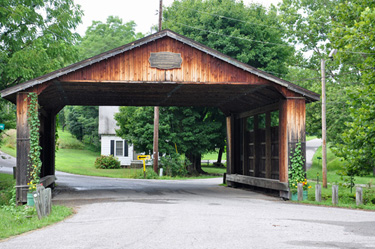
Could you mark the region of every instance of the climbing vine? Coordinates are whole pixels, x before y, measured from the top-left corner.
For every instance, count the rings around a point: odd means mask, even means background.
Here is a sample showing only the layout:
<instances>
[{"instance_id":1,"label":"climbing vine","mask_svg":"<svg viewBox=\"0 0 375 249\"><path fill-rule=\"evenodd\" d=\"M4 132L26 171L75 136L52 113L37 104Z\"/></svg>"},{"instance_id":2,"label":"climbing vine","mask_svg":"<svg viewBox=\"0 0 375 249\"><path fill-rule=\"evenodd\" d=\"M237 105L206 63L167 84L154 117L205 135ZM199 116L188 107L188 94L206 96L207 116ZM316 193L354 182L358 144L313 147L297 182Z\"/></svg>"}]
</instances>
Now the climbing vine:
<instances>
[{"instance_id":1,"label":"climbing vine","mask_svg":"<svg viewBox=\"0 0 375 249\"><path fill-rule=\"evenodd\" d=\"M289 179L289 186L291 190L292 191L296 191L298 183L302 183L303 185L303 189L306 190L310 187L306 179L305 168L304 170L305 159L302 153L301 144L299 141L296 145L294 152L292 156L290 156Z\"/></svg>"},{"instance_id":2,"label":"climbing vine","mask_svg":"<svg viewBox=\"0 0 375 249\"><path fill-rule=\"evenodd\" d=\"M39 144L39 132L40 128L39 111L38 97L36 93L28 93L28 97L30 101L28 108L28 119L27 117L29 127L30 135L30 147L28 163L29 163L28 167L29 171L29 178L30 180L28 184L29 186L29 192L32 192L36 190L36 185L40 183L40 174L42 163L40 159L40 155L41 147Z\"/></svg>"}]
</instances>

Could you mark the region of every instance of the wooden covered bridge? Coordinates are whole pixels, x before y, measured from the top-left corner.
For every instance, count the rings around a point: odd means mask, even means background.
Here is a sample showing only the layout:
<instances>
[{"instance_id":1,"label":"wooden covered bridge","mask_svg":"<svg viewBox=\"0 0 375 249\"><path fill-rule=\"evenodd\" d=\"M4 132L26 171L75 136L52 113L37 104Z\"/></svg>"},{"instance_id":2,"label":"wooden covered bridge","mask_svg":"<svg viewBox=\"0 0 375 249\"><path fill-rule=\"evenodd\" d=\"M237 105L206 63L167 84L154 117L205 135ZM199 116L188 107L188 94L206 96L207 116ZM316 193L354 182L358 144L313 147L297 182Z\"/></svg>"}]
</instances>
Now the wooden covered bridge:
<instances>
[{"instance_id":1,"label":"wooden covered bridge","mask_svg":"<svg viewBox=\"0 0 375 249\"><path fill-rule=\"evenodd\" d=\"M55 167L55 116L65 105L140 106L196 106L217 107L227 116L227 180L229 184L241 183L280 191L280 196L288 197L288 161L291 150L297 142L305 143L305 104L319 99L319 95L240 62L223 54L169 30L164 30L150 36L15 86L2 91L1 96L17 105L17 202L26 202L28 175L29 130L27 122L28 99L27 94L31 92L37 93L40 106L40 138L42 167L41 176L50 184L54 183Z\"/></svg>"}]
</instances>

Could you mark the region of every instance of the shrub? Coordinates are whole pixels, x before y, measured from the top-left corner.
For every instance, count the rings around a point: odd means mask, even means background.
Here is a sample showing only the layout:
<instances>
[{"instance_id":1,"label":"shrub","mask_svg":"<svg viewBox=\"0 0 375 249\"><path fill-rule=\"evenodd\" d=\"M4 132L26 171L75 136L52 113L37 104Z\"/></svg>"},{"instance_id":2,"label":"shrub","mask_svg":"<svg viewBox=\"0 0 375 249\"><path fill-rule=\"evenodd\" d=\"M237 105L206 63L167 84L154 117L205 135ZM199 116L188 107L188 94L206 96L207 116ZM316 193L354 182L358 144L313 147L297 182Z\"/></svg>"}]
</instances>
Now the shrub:
<instances>
[{"instance_id":1,"label":"shrub","mask_svg":"<svg viewBox=\"0 0 375 249\"><path fill-rule=\"evenodd\" d=\"M186 166L184 160L182 160L178 154L174 154L174 155L165 156L160 158L160 167L163 168L164 175L173 176L171 177L180 176L186 176L188 172L186 168Z\"/></svg>"},{"instance_id":2,"label":"shrub","mask_svg":"<svg viewBox=\"0 0 375 249\"><path fill-rule=\"evenodd\" d=\"M119 160L112 155L108 156L101 155L100 157L96 158L95 165L96 168L101 169L118 169L121 167L120 162Z\"/></svg>"}]
</instances>

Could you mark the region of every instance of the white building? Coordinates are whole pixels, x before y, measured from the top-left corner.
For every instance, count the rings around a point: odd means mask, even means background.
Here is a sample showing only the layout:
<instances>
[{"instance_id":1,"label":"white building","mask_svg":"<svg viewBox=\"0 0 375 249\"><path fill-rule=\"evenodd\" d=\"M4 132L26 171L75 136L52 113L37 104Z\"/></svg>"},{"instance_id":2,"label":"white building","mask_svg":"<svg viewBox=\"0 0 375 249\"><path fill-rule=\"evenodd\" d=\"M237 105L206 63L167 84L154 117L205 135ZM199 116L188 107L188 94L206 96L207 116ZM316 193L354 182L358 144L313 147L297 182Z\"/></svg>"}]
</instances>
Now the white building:
<instances>
[{"instance_id":1,"label":"white building","mask_svg":"<svg viewBox=\"0 0 375 249\"><path fill-rule=\"evenodd\" d=\"M114 118L114 114L119 112L119 106L99 106L99 127L98 131L101 139L101 155L113 155L118 158L122 166L129 166L134 159L134 153L133 146L125 140L120 137L117 137L116 134L115 129L119 129Z\"/></svg>"}]
</instances>

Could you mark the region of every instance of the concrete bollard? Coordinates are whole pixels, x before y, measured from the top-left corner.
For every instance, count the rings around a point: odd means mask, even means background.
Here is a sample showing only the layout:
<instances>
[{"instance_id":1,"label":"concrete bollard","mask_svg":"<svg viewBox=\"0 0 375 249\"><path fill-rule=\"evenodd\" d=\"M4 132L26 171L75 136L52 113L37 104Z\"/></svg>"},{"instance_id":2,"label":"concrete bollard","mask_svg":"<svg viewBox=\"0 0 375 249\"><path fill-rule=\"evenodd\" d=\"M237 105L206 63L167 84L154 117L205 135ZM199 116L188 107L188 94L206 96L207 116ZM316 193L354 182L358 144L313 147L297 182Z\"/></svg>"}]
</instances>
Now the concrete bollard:
<instances>
[{"instance_id":1,"label":"concrete bollard","mask_svg":"<svg viewBox=\"0 0 375 249\"><path fill-rule=\"evenodd\" d=\"M315 189L315 201L320 202L321 202L321 186L320 184L316 184Z\"/></svg>"},{"instance_id":2,"label":"concrete bollard","mask_svg":"<svg viewBox=\"0 0 375 249\"><path fill-rule=\"evenodd\" d=\"M303 185L302 183L298 183L297 187L298 201L303 201Z\"/></svg>"},{"instance_id":3,"label":"concrete bollard","mask_svg":"<svg viewBox=\"0 0 375 249\"><path fill-rule=\"evenodd\" d=\"M356 190L356 205L358 206L363 204L363 192L362 187L357 187Z\"/></svg>"},{"instance_id":4,"label":"concrete bollard","mask_svg":"<svg viewBox=\"0 0 375 249\"><path fill-rule=\"evenodd\" d=\"M333 205L337 205L338 203L338 187L340 186L336 185L333 185L332 188L332 203Z\"/></svg>"},{"instance_id":5,"label":"concrete bollard","mask_svg":"<svg viewBox=\"0 0 375 249\"><path fill-rule=\"evenodd\" d=\"M163 168L160 168L159 175L161 178L163 175Z\"/></svg>"}]
</instances>

